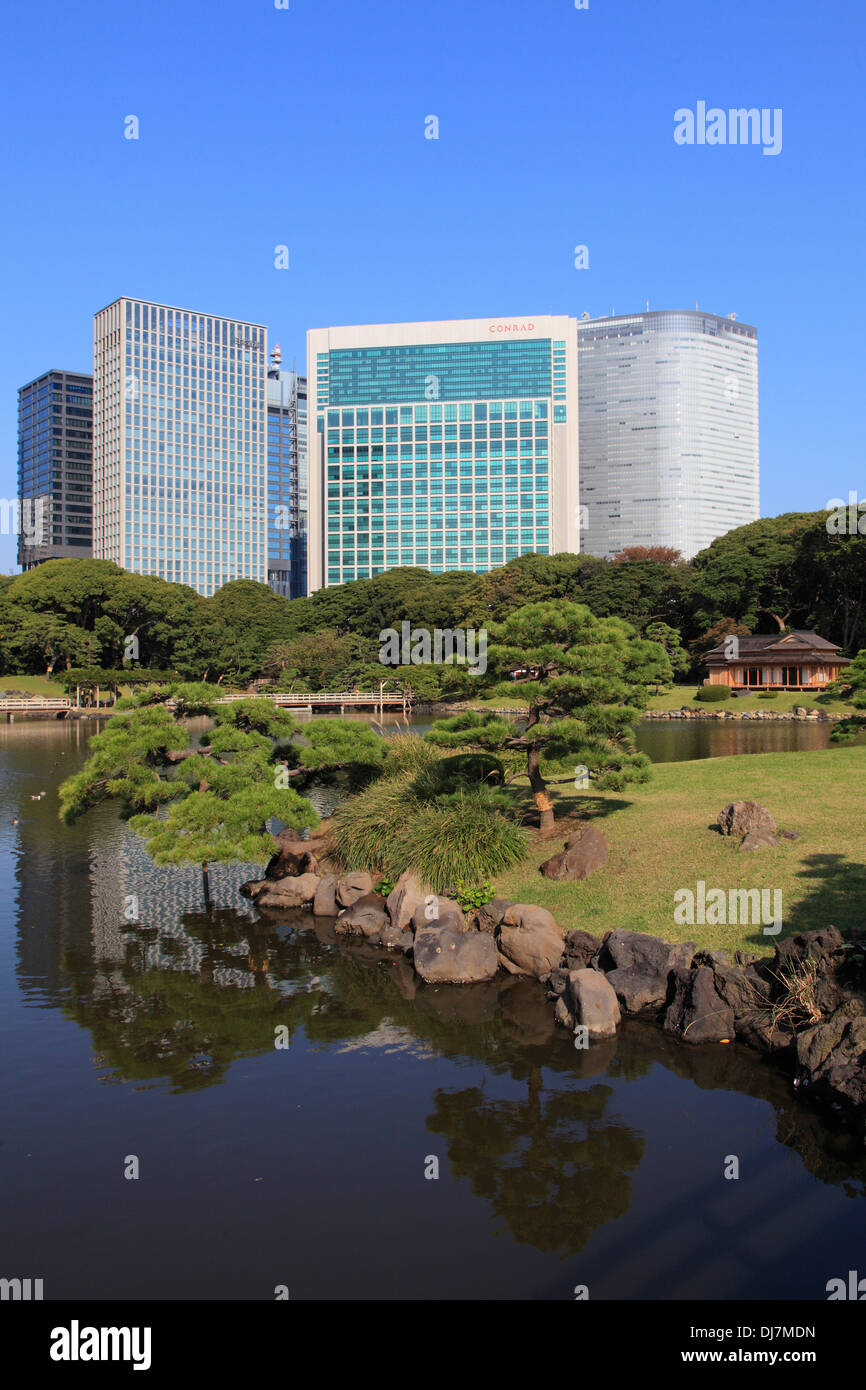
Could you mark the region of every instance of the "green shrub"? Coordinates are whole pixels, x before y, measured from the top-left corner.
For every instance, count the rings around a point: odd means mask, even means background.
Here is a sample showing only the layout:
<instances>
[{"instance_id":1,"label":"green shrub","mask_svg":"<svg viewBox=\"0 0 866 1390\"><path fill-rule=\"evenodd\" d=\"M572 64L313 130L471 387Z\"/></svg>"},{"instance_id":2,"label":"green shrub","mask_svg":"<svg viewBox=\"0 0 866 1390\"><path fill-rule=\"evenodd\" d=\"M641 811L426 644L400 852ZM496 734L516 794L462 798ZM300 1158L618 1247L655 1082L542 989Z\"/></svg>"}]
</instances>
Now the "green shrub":
<instances>
[{"instance_id":1,"label":"green shrub","mask_svg":"<svg viewBox=\"0 0 866 1390\"><path fill-rule=\"evenodd\" d=\"M436 893L442 893L461 880L470 885L480 885L525 857L528 834L510 815L511 799L502 789L482 787L463 789L425 805L416 795L410 777L382 778L340 805L335 812L334 852L348 869L366 869L393 884L402 872L412 867Z\"/></svg>"},{"instance_id":2,"label":"green shrub","mask_svg":"<svg viewBox=\"0 0 866 1390\"><path fill-rule=\"evenodd\" d=\"M365 790L341 803L335 811L334 849L337 856L349 869L368 870L396 879L408 866L400 841L400 833L408 817L420 806L411 788L411 778L404 773L399 776L385 776L368 786Z\"/></svg>"},{"instance_id":3,"label":"green shrub","mask_svg":"<svg viewBox=\"0 0 866 1390\"><path fill-rule=\"evenodd\" d=\"M415 734L396 734L387 740L387 754L383 774L387 779L407 775L418 775L438 763L441 756L440 751Z\"/></svg>"},{"instance_id":4,"label":"green shrub","mask_svg":"<svg viewBox=\"0 0 866 1390\"><path fill-rule=\"evenodd\" d=\"M443 892L460 880L475 884L494 877L521 860L528 849L528 833L513 820L492 807L491 794L484 788L464 791L417 809L408 817L398 837L404 858L403 867L412 867L435 892Z\"/></svg>"},{"instance_id":5,"label":"green shrub","mask_svg":"<svg viewBox=\"0 0 866 1390\"><path fill-rule=\"evenodd\" d=\"M415 792L422 801L429 801L462 790L481 786L494 787L503 785L505 777L504 767L499 758L487 753L461 753L450 757L438 757L420 772L414 783Z\"/></svg>"},{"instance_id":6,"label":"green shrub","mask_svg":"<svg viewBox=\"0 0 866 1390\"><path fill-rule=\"evenodd\" d=\"M696 692L695 699L701 702L709 703L713 703L727 700L730 696L730 687L722 685L703 686Z\"/></svg>"},{"instance_id":7,"label":"green shrub","mask_svg":"<svg viewBox=\"0 0 866 1390\"><path fill-rule=\"evenodd\" d=\"M758 698L762 700L774 700L778 698L778 691L763 691L759 693Z\"/></svg>"},{"instance_id":8,"label":"green shrub","mask_svg":"<svg viewBox=\"0 0 866 1390\"><path fill-rule=\"evenodd\" d=\"M493 894L493 885L488 881L473 885L460 878L453 891L453 895L465 912L478 908L491 901Z\"/></svg>"}]
</instances>

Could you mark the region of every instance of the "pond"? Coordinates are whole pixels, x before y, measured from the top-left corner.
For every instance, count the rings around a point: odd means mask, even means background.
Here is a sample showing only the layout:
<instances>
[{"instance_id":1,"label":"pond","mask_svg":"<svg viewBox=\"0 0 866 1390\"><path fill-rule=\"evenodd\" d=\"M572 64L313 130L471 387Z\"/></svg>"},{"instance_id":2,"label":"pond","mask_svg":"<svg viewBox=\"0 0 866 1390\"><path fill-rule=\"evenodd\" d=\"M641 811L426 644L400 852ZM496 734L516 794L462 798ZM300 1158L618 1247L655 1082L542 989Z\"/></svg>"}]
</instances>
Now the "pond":
<instances>
[{"instance_id":1,"label":"pond","mask_svg":"<svg viewBox=\"0 0 866 1390\"><path fill-rule=\"evenodd\" d=\"M572 1299L579 1284L594 1298L824 1299L826 1282L862 1265L866 1221L864 1148L794 1098L789 1077L740 1045L689 1049L671 1043L651 1024L627 1021L616 1039L577 1053L536 982L511 978L461 989L420 987L402 960L335 940L329 924L306 915L261 918L236 891L246 872L236 865L211 871L215 912L204 914L197 870L156 868L108 805L70 829L56 821L56 787L83 760L91 725L21 724L0 727L0 1047L5 1119L0 1152L2 1276L43 1278L46 1298L273 1299L276 1285L287 1285L292 1299ZM724 1178L731 1154L739 1158L739 1180Z\"/></svg>"}]
</instances>

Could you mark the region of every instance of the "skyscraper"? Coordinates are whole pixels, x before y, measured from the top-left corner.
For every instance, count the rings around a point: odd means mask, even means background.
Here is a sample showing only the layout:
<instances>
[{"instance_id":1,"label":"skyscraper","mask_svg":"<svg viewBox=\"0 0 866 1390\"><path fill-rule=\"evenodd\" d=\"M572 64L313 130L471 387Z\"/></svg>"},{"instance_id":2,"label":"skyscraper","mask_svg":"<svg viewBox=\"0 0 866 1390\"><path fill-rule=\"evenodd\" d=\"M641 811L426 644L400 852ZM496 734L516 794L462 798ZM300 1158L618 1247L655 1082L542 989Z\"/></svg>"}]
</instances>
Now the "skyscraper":
<instances>
[{"instance_id":1,"label":"skyscraper","mask_svg":"<svg viewBox=\"0 0 866 1390\"><path fill-rule=\"evenodd\" d=\"M584 522L582 549L605 558L630 545L672 546L689 559L719 535L757 519L759 510L758 369L757 331L754 327L699 311L670 311L581 320L578 324L580 493Z\"/></svg>"},{"instance_id":2,"label":"skyscraper","mask_svg":"<svg viewBox=\"0 0 866 1390\"><path fill-rule=\"evenodd\" d=\"M307 591L306 527L307 523L307 380L295 372L282 370L279 344L272 351L267 383L268 527L268 584L278 593L290 598L303 597Z\"/></svg>"},{"instance_id":3,"label":"skyscraper","mask_svg":"<svg viewBox=\"0 0 866 1390\"><path fill-rule=\"evenodd\" d=\"M236 577L267 582L266 377L266 329L260 325L123 297L95 314L94 352L94 553L132 571L187 584L206 596Z\"/></svg>"},{"instance_id":4,"label":"skyscraper","mask_svg":"<svg viewBox=\"0 0 866 1390\"><path fill-rule=\"evenodd\" d=\"M577 434L577 320L562 315L536 318L463 320L316 329L308 332L308 383L315 428L309 432L309 591L405 565L422 566L436 572L452 569L485 571L523 553L579 549Z\"/></svg>"},{"instance_id":5,"label":"skyscraper","mask_svg":"<svg viewBox=\"0 0 866 1390\"><path fill-rule=\"evenodd\" d=\"M89 557L92 550L92 376L53 369L19 389L18 486L18 562L25 571L48 559Z\"/></svg>"}]
</instances>

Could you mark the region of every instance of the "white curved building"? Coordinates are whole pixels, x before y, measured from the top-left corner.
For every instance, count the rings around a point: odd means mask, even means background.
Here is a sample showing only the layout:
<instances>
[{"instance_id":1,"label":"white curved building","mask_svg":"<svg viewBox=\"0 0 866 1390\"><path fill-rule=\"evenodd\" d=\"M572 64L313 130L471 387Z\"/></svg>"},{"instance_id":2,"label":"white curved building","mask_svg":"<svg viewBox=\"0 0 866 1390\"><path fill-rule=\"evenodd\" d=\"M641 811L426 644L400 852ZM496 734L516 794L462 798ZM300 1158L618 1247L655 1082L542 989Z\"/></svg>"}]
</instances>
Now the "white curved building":
<instances>
[{"instance_id":1,"label":"white curved building","mask_svg":"<svg viewBox=\"0 0 866 1390\"><path fill-rule=\"evenodd\" d=\"M584 526L581 550L607 558L629 545L672 546L689 559L716 537L759 518L758 355L756 328L700 311L676 310L579 320L578 351L580 498Z\"/></svg>"}]
</instances>

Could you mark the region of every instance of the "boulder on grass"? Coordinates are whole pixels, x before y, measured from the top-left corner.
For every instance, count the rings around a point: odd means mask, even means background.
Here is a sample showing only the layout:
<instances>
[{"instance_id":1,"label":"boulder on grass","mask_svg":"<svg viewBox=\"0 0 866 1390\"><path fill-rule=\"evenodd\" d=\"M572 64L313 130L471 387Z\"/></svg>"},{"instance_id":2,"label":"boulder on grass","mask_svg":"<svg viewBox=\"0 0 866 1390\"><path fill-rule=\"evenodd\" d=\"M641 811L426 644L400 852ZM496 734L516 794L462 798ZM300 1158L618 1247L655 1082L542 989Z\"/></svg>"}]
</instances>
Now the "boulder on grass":
<instances>
[{"instance_id":1,"label":"boulder on grass","mask_svg":"<svg viewBox=\"0 0 866 1390\"><path fill-rule=\"evenodd\" d=\"M336 892L339 878L334 874L328 874L321 878L313 903L313 911L316 916L335 917L338 911L338 906L336 900Z\"/></svg>"},{"instance_id":2,"label":"boulder on grass","mask_svg":"<svg viewBox=\"0 0 866 1390\"><path fill-rule=\"evenodd\" d=\"M462 984L480 982L492 979L496 974L499 963L495 940L490 934L474 931L468 932L457 930L449 924L432 923L417 928L414 940L414 963L416 971L428 983L449 983Z\"/></svg>"},{"instance_id":3,"label":"boulder on grass","mask_svg":"<svg viewBox=\"0 0 866 1390\"><path fill-rule=\"evenodd\" d=\"M349 907L360 898L372 891L373 883L371 876L367 872L352 872L339 879L336 890L336 901L342 907Z\"/></svg>"},{"instance_id":4,"label":"boulder on grass","mask_svg":"<svg viewBox=\"0 0 866 1390\"><path fill-rule=\"evenodd\" d=\"M622 929L616 929L605 936L598 954L597 966L604 971L626 1013L637 1013L643 1009L662 1005L666 1001L670 971L677 967L689 967L696 948L694 943L669 944L656 937Z\"/></svg>"},{"instance_id":5,"label":"boulder on grass","mask_svg":"<svg viewBox=\"0 0 866 1390\"><path fill-rule=\"evenodd\" d=\"M385 906L385 900L379 893L369 892L356 900L339 914L334 925L334 930L340 935L349 935L369 937L380 934L388 921Z\"/></svg>"},{"instance_id":6,"label":"boulder on grass","mask_svg":"<svg viewBox=\"0 0 866 1390\"><path fill-rule=\"evenodd\" d=\"M664 1030L682 1042L692 1043L732 1041L735 1035L734 1011L716 992L713 970L705 965L695 969L676 968L673 972L674 993L664 1018Z\"/></svg>"},{"instance_id":7,"label":"boulder on grass","mask_svg":"<svg viewBox=\"0 0 866 1390\"><path fill-rule=\"evenodd\" d=\"M525 926L508 925L507 916L500 929L499 950L522 971L537 978L548 975L559 967L563 950L563 939L557 927L541 922Z\"/></svg>"},{"instance_id":8,"label":"boulder on grass","mask_svg":"<svg viewBox=\"0 0 866 1390\"><path fill-rule=\"evenodd\" d=\"M621 1013L615 992L607 978L599 972L591 969L580 969L569 972L566 992L564 997L565 1011L572 1016L576 1025L586 1025L590 1039L613 1036L621 1019Z\"/></svg>"},{"instance_id":9,"label":"boulder on grass","mask_svg":"<svg viewBox=\"0 0 866 1390\"><path fill-rule=\"evenodd\" d=\"M595 827L588 824L578 828L566 841L563 851L544 862L540 867L540 872L546 877L556 881L584 879L607 863L609 851L605 836Z\"/></svg>"},{"instance_id":10,"label":"boulder on grass","mask_svg":"<svg viewBox=\"0 0 866 1390\"><path fill-rule=\"evenodd\" d=\"M400 932L409 928L414 914L418 908L423 906L431 890L424 885L416 872L410 869L401 874L391 892L387 897L387 909L391 923Z\"/></svg>"},{"instance_id":11,"label":"boulder on grass","mask_svg":"<svg viewBox=\"0 0 866 1390\"><path fill-rule=\"evenodd\" d=\"M759 803L747 800L728 803L718 815L717 822L721 833L726 836L743 837L755 831L765 831L774 837L776 832L776 822L768 810Z\"/></svg>"}]
</instances>

